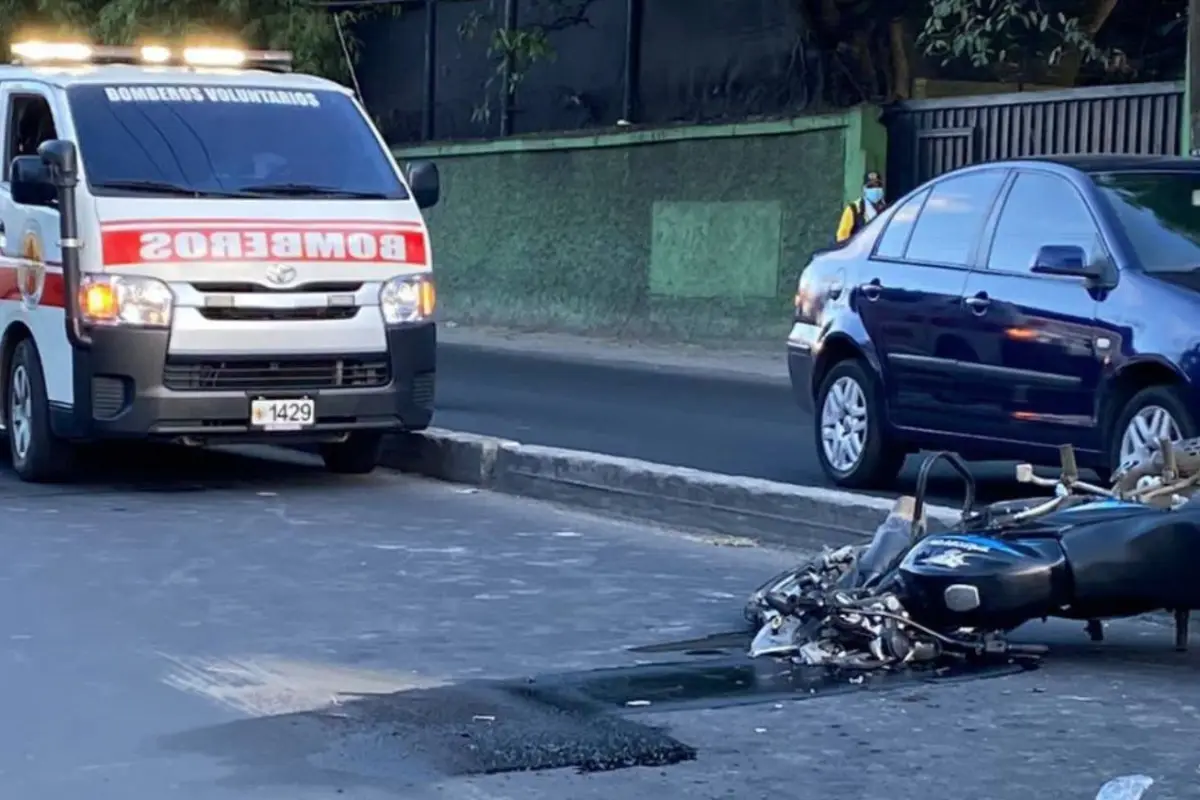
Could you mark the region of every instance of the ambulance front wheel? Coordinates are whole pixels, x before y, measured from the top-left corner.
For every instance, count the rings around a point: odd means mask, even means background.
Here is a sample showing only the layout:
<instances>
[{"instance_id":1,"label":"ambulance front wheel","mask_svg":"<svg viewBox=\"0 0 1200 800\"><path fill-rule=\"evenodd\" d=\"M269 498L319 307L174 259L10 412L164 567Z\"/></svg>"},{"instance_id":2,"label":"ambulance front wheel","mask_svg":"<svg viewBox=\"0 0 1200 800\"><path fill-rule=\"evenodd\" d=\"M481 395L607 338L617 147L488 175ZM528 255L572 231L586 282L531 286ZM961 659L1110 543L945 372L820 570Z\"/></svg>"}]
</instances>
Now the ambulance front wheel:
<instances>
[{"instance_id":1,"label":"ambulance front wheel","mask_svg":"<svg viewBox=\"0 0 1200 800\"><path fill-rule=\"evenodd\" d=\"M53 435L50 423L50 410L44 375L37 348L32 339L25 339L18 344L10 363L7 384L6 413L9 447L14 471L24 481L37 483L58 482L70 477L74 463L75 450L70 443Z\"/></svg>"},{"instance_id":2,"label":"ambulance front wheel","mask_svg":"<svg viewBox=\"0 0 1200 800\"><path fill-rule=\"evenodd\" d=\"M320 454L328 471L338 474L367 474L373 471L379 464L382 456L383 436L379 433L363 431L351 432L345 441L320 445Z\"/></svg>"}]
</instances>

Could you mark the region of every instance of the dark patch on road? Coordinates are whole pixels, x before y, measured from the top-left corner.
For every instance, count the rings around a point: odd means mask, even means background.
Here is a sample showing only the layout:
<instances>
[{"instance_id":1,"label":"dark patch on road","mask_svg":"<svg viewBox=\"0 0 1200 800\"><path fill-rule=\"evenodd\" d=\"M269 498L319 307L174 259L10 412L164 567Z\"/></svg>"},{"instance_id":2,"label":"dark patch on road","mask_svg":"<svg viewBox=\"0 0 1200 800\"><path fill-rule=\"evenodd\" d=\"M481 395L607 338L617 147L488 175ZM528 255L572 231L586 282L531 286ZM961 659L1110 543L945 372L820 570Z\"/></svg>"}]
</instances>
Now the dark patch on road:
<instances>
[{"instance_id":1,"label":"dark patch on road","mask_svg":"<svg viewBox=\"0 0 1200 800\"><path fill-rule=\"evenodd\" d=\"M333 774L373 782L390 777L411 782L415 773L433 778L574 768L582 772L609 771L638 766L662 767L696 759L697 749L674 738L665 729L639 723L627 716L647 712L721 708L775 701L801 700L863 690L888 690L936 681L997 677L1023 671L1015 665L858 675L741 656L547 675L526 679L472 682L356 698L321 710L240 721L172 736L163 743L168 750L205 753L234 767L236 783L310 783Z\"/></svg>"},{"instance_id":2,"label":"dark patch on road","mask_svg":"<svg viewBox=\"0 0 1200 800\"><path fill-rule=\"evenodd\" d=\"M411 780L415 774L427 773L430 778L574 768L586 773L640 766L664 766L694 759L697 751L660 729L627 720L582 695L554 685L542 686L535 681L469 682L468 683L358 698L321 710L240 721L175 735L162 742L168 750L206 753L235 768L234 782L262 782L313 783L325 772L374 779Z\"/></svg>"}]
</instances>

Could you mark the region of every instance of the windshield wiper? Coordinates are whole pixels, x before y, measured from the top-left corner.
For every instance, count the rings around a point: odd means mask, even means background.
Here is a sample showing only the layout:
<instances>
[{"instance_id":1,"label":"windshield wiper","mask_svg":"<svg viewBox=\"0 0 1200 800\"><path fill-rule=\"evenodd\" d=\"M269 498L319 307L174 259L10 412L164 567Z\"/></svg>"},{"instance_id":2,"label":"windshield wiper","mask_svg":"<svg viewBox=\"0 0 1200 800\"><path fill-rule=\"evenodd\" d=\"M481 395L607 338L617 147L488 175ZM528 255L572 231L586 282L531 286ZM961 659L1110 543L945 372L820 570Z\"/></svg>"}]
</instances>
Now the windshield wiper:
<instances>
[{"instance_id":1,"label":"windshield wiper","mask_svg":"<svg viewBox=\"0 0 1200 800\"><path fill-rule=\"evenodd\" d=\"M204 190L168 182L148 180L112 180L93 184L93 188L104 189L195 197L238 197L242 198L253 196L246 193L215 190Z\"/></svg>"},{"instance_id":2,"label":"windshield wiper","mask_svg":"<svg viewBox=\"0 0 1200 800\"><path fill-rule=\"evenodd\" d=\"M320 185L300 183L275 183L271 184L256 184L239 187L243 193L300 197L307 196L336 197L362 199L388 199L386 194L374 192L361 192Z\"/></svg>"}]
</instances>

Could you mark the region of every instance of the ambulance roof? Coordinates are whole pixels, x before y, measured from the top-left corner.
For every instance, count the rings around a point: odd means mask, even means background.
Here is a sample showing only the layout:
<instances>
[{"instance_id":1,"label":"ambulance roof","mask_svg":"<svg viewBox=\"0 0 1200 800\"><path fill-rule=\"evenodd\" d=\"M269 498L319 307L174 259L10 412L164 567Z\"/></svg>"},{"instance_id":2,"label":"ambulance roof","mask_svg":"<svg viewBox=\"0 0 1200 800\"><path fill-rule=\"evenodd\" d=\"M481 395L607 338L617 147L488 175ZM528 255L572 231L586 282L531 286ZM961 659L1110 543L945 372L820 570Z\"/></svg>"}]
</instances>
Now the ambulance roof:
<instances>
[{"instance_id":1,"label":"ambulance roof","mask_svg":"<svg viewBox=\"0 0 1200 800\"><path fill-rule=\"evenodd\" d=\"M37 66L0 65L0 80L34 80L64 89L79 85L112 85L156 84L248 87L287 90L336 91L351 95L350 90L330 80L306 74L260 70L217 69L188 67L107 64L105 65Z\"/></svg>"}]
</instances>

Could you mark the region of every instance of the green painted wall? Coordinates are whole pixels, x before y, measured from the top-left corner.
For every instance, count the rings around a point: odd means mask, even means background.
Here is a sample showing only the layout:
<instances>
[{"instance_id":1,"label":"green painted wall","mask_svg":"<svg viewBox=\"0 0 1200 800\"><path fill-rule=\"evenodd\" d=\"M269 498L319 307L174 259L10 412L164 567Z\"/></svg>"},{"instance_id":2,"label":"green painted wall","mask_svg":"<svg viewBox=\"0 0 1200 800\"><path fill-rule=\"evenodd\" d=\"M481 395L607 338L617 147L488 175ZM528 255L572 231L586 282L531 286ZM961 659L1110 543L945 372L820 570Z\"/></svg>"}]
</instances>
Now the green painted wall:
<instances>
[{"instance_id":1,"label":"green painted wall","mask_svg":"<svg viewBox=\"0 0 1200 800\"><path fill-rule=\"evenodd\" d=\"M779 340L788 326L788 313L797 276L814 248L829 245L842 203L857 192L865 168L882 168L886 142L874 111L864 111L770 123L664 129L556 139L520 139L397 150L399 159L433 158L442 172L443 202L428 212L443 317L460 323L664 340Z\"/></svg>"}]
</instances>

